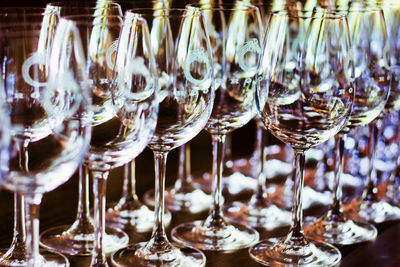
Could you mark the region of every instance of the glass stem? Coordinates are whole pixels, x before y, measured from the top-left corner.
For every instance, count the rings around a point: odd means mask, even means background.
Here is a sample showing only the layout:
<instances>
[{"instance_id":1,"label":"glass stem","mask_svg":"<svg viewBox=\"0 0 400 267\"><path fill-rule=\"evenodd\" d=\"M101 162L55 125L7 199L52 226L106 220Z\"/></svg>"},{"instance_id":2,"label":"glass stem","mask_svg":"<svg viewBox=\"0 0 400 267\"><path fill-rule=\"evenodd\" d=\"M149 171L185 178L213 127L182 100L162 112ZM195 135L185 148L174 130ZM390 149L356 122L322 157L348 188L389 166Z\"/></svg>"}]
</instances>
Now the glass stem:
<instances>
[{"instance_id":1,"label":"glass stem","mask_svg":"<svg viewBox=\"0 0 400 267\"><path fill-rule=\"evenodd\" d=\"M205 224L210 224L217 225L224 224L224 221L222 213L222 184L223 160L226 136L227 135L221 134L212 134L213 159L212 172L213 180L212 187L213 205L208 218L205 222Z\"/></svg>"},{"instance_id":2,"label":"glass stem","mask_svg":"<svg viewBox=\"0 0 400 267\"><path fill-rule=\"evenodd\" d=\"M230 176L233 172L232 167L233 167L232 154L232 136L231 134L227 134L224 138L225 139L224 143L224 147L223 158L224 156L223 163L223 167L222 172L223 170L223 176L226 177Z\"/></svg>"},{"instance_id":3,"label":"glass stem","mask_svg":"<svg viewBox=\"0 0 400 267\"><path fill-rule=\"evenodd\" d=\"M164 226L164 217L165 201L164 199L165 187L166 165L168 152L162 151L154 151L155 169L155 225L153 229L152 237L147 246L150 247L150 250L158 250L158 248L162 248L169 245Z\"/></svg>"},{"instance_id":4,"label":"glass stem","mask_svg":"<svg viewBox=\"0 0 400 267\"><path fill-rule=\"evenodd\" d=\"M89 201L89 172L86 167L81 165L79 168L79 182L78 201L78 205L76 221L71 227L70 229L75 230L73 229L77 221L79 233L84 234L92 234L94 229L91 217L90 218Z\"/></svg>"},{"instance_id":5,"label":"glass stem","mask_svg":"<svg viewBox=\"0 0 400 267\"><path fill-rule=\"evenodd\" d=\"M13 238L12 243L9 250L2 256L2 260L15 260L25 261L26 257L27 236L26 233L25 200L24 196L16 191L14 194L14 219ZM27 147L29 143L29 139L25 139L23 140L17 140L19 143L19 166L21 170L29 171L28 165L29 161ZM0 264L1 266L1 259Z\"/></svg>"},{"instance_id":6,"label":"glass stem","mask_svg":"<svg viewBox=\"0 0 400 267\"><path fill-rule=\"evenodd\" d=\"M287 240L296 241L295 242L304 240L304 236L302 227L303 219L302 194L304 183L304 175L305 159L305 155L304 150L294 149L295 157L295 173L293 193L292 210L292 225L288 235Z\"/></svg>"},{"instance_id":7,"label":"glass stem","mask_svg":"<svg viewBox=\"0 0 400 267\"><path fill-rule=\"evenodd\" d=\"M184 189L189 189L192 187L191 166L191 152L190 143L186 143L180 147L179 150L179 159L178 174L178 178L175 184L175 192L180 191L184 192L188 191Z\"/></svg>"},{"instance_id":8,"label":"glass stem","mask_svg":"<svg viewBox=\"0 0 400 267\"><path fill-rule=\"evenodd\" d=\"M374 169L375 154L378 138L381 134L382 126L381 128L382 123L381 119L377 119L369 124L369 128L368 151L368 155L369 165L366 182L365 181L366 186L364 190L362 198L368 201L378 201L376 184L377 180L377 174L375 168Z\"/></svg>"},{"instance_id":9,"label":"glass stem","mask_svg":"<svg viewBox=\"0 0 400 267\"><path fill-rule=\"evenodd\" d=\"M137 201L138 197L136 193L136 189L135 166L135 160L132 160L132 161L124 166L124 175L123 194L123 198L127 201Z\"/></svg>"},{"instance_id":10,"label":"glass stem","mask_svg":"<svg viewBox=\"0 0 400 267\"><path fill-rule=\"evenodd\" d=\"M190 143L185 143L184 145L184 149L183 153L184 161L182 173L182 178L183 176L182 183L183 187L192 185L191 168L191 150Z\"/></svg>"},{"instance_id":11,"label":"glass stem","mask_svg":"<svg viewBox=\"0 0 400 267\"><path fill-rule=\"evenodd\" d=\"M41 266L43 263L39 254L39 214L40 204L42 196L38 194L31 195L26 195L25 197L26 219L27 236L26 241L27 247L26 253L27 261L27 267L34 267Z\"/></svg>"},{"instance_id":12,"label":"glass stem","mask_svg":"<svg viewBox=\"0 0 400 267\"><path fill-rule=\"evenodd\" d=\"M122 196L118 202L113 208L113 209L117 211L130 210L135 210L141 206L142 206L136 193L135 161L136 160L132 160L131 162L124 165L124 170L123 189Z\"/></svg>"},{"instance_id":13,"label":"glass stem","mask_svg":"<svg viewBox=\"0 0 400 267\"><path fill-rule=\"evenodd\" d=\"M266 190L266 178L265 167L267 159L267 151L268 137L266 132L263 128L259 123L257 123L256 138L256 157L258 160L257 165L258 165L256 174L258 175L257 178L258 182L257 189L255 196L256 200L262 201L267 197Z\"/></svg>"},{"instance_id":14,"label":"glass stem","mask_svg":"<svg viewBox=\"0 0 400 267\"><path fill-rule=\"evenodd\" d=\"M94 254L92 260L91 266L108 266L103 246L104 245L103 240L105 233L105 220L106 198L106 190L107 180L109 173L108 171L92 171L93 180L94 202L94 208L95 230L95 243Z\"/></svg>"},{"instance_id":15,"label":"glass stem","mask_svg":"<svg viewBox=\"0 0 400 267\"><path fill-rule=\"evenodd\" d=\"M331 213L335 215L339 215L342 214L342 191L341 176L343 172L344 145L346 136L345 134L340 134L335 135L335 153L334 155L335 169L333 187L333 199L332 204L330 208Z\"/></svg>"},{"instance_id":16,"label":"glass stem","mask_svg":"<svg viewBox=\"0 0 400 267\"><path fill-rule=\"evenodd\" d=\"M25 217L25 205L24 196L19 193L14 193L14 218L13 239L11 245L7 252L0 257L0 265L2 265L3 261L7 262L9 260L15 260L24 261L26 257L26 240Z\"/></svg>"},{"instance_id":17,"label":"glass stem","mask_svg":"<svg viewBox=\"0 0 400 267\"><path fill-rule=\"evenodd\" d=\"M25 224L25 201L24 196L19 193L14 193L14 240L13 242L17 250L19 247L23 248L24 252L25 252L26 233Z\"/></svg>"}]
</instances>

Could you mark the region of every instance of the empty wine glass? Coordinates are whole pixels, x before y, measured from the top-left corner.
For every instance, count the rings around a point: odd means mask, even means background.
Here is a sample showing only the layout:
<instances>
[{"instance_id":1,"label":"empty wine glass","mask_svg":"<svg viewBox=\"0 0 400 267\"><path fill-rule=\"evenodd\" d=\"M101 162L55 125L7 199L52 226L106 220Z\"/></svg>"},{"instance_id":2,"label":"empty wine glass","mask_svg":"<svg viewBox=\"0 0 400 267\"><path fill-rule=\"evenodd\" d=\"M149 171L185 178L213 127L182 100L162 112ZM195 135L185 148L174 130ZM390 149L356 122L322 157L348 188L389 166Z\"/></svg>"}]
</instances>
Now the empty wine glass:
<instances>
[{"instance_id":1,"label":"empty wine glass","mask_svg":"<svg viewBox=\"0 0 400 267\"><path fill-rule=\"evenodd\" d=\"M91 255L94 245L94 235L95 229L93 221L90 215L89 204L89 172L84 166L80 166L78 176L79 174L78 205L76 219L71 225L64 225L53 227L42 232L40 240L43 247L69 255ZM122 16L122 12L119 5L110 1L92 2L84 2L72 1L70 2L52 2L47 4L47 7L58 11L62 17L67 17L73 15L77 15L88 16L94 20L96 17L107 16ZM105 241L105 248L107 254L125 245L128 241L128 237L118 229L111 227L106 229ZM78 26L80 28L85 44L89 45L91 43L86 39L91 38L95 42L96 38L102 38L94 34L90 35L95 23L86 22L89 24L80 23ZM102 71L97 71L96 68L90 67L90 76L96 76L95 80L99 81L106 78L106 72ZM112 45L107 43L110 47L107 54L102 53L102 59L108 57L111 62L115 52L116 44ZM95 59L91 58L87 55L89 62L97 59L100 61L99 56ZM114 39L119 33L119 27L114 34Z\"/></svg>"},{"instance_id":2,"label":"empty wine glass","mask_svg":"<svg viewBox=\"0 0 400 267\"><path fill-rule=\"evenodd\" d=\"M114 226L124 230L140 232L147 232L151 231L155 222L154 219L154 211L149 208L140 201L137 195L135 186L136 182L135 171L135 162L133 161L124 166L124 172L122 196L112 207L107 210L106 217L107 226ZM117 1L125 8L151 8L160 9L167 8L171 5L169 1L161 0L148 0L144 1ZM166 209L164 217L164 221L166 228L170 224L172 217L171 213ZM154 197L153 202L150 206L154 206Z\"/></svg>"},{"instance_id":3,"label":"empty wine glass","mask_svg":"<svg viewBox=\"0 0 400 267\"><path fill-rule=\"evenodd\" d=\"M216 86L216 97L213 111L205 129L211 134L213 149L213 165L212 169L213 177L213 203L209 215L205 220L181 224L174 228L171 233L172 238L177 242L204 250L219 251L232 251L248 247L257 242L259 237L258 232L248 226L229 222L224 218L222 210L222 174L224 146L226 134L244 125L255 116L255 106L254 97L258 58L261 51L260 42L262 35L261 19L258 8L239 1L235 6L225 7L207 7L201 8L207 19L207 25L210 35L210 39L213 46Z\"/></svg>"},{"instance_id":4,"label":"empty wine glass","mask_svg":"<svg viewBox=\"0 0 400 267\"><path fill-rule=\"evenodd\" d=\"M37 24L36 29L40 29L40 38L42 45L42 50L47 49L50 47L58 20L58 13L53 9L38 8L30 7L5 7L0 9L0 19L5 30L9 31L10 23L14 23L24 21L28 21ZM13 237L10 248L4 249L0 253L0 265L5 265L9 266L13 265L26 266L26 237L27 239L25 220L25 203L23 195L18 192L14 192L14 222ZM51 253L47 251L40 251L42 258L43 256L43 261L57 265L64 266L68 264L68 262L64 256L56 253Z\"/></svg>"},{"instance_id":5,"label":"empty wine glass","mask_svg":"<svg viewBox=\"0 0 400 267\"><path fill-rule=\"evenodd\" d=\"M355 63L355 84L356 92L353 109L346 127L335 137L336 141L335 148L335 178L333 188L333 200L328 212L309 227L305 227L306 234L313 238L336 244L344 245L358 243L372 240L376 238L377 232L376 228L371 224L361 222L354 217L347 218L347 212L343 213L342 202L342 191L341 178L343 166L344 144L346 133L351 129L359 126L366 125L379 116L385 105L389 92L391 75L390 70L390 54L385 23L381 9L371 8L356 3L351 5L348 11L343 11L348 17L353 45L353 52ZM369 143L368 150L368 154L372 155L373 147L373 143ZM369 138L372 142L375 138L373 133ZM367 177L371 175L371 169L368 169Z\"/></svg>"},{"instance_id":6,"label":"empty wine glass","mask_svg":"<svg viewBox=\"0 0 400 267\"><path fill-rule=\"evenodd\" d=\"M359 199L355 199L344 208L348 212L350 217L355 220L361 220L376 224L389 221L400 220L400 207L393 205L386 199L382 199L378 197L378 192L377 183L378 177L375 157L378 139L382 135L384 127L384 116L394 111L399 109L400 92L399 83L400 78L398 33L400 24L399 15L400 3L389 3L383 4L379 5L384 11L384 20L375 19L370 27L379 32L379 23L382 23L383 30L386 30L385 26L387 21L387 36L385 31L381 39L387 41L381 46L385 53L384 56L388 58L389 48L390 45L390 63L391 79L389 96L383 111L379 115L369 126L368 153L369 166L364 189L362 195ZM375 34L374 45L380 40L375 40L379 35ZM372 74L376 80L375 70Z\"/></svg>"},{"instance_id":7,"label":"empty wine glass","mask_svg":"<svg viewBox=\"0 0 400 267\"><path fill-rule=\"evenodd\" d=\"M317 266L334 266L340 261L341 257L340 251L328 243L316 242L306 238L303 233L302 224L303 217L302 200L302 193L304 181L305 153L308 149L325 141L342 129L348 119L354 98L353 75L353 63L351 55L350 38L346 16L325 12L304 12L294 9L292 10L272 13L265 34L263 53L260 65L256 98L261 117L265 125L276 137L293 147L295 156L295 177L292 210L292 226L287 236L280 239L272 238L261 241L249 250L251 257L258 262L267 265L292 266L298 265Z\"/></svg>"},{"instance_id":8,"label":"empty wine glass","mask_svg":"<svg viewBox=\"0 0 400 267\"><path fill-rule=\"evenodd\" d=\"M214 101L214 78L210 44L207 29L204 24L203 17L199 10L195 8L187 9L138 9L126 14L138 19L142 17L148 21L152 38L152 47L157 61L158 71L158 83L160 87L160 110L155 133L149 144L150 149L154 152L155 168L155 223L151 239L146 243L135 244L114 253L112 257L113 264L121 266L205 266L205 255L198 250L186 247L175 246L168 241L164 226L164 192L167 154L174 148L180 146L194 138L204 127L211 113ZM140 11L140 15L133 13Z\"/></svg>"},{"instance_id":9,"label":"empty wine glass","mask_svg":"<svg viewBox=\"0 0 400 267\"><path fill-rule=\"evenodd\" d=\"M85 62L82 56L82 45L76 27L61 19L57 29L54 35L54 25L57 21L56 17L48 17L44 16L39 24L32 19L19 19L15 21L10 20L7 26L1 25L2 59L6 66L1 69L8 108L11 117L12 145L15 152L11 158L9 166L10 171L4 178L2 182L7 189L21 193L25 198L27 236L26 241L26 250L27 266L58 265L70 266L67 259L60 255L53 258L39 256L39 206L44 193L52 190L68 180L78 167L88 149L91 126L91 95L87 85L87 77L85 73ZM72 34L69 39L64 39L63 26L71 29Z\"/></svg>"},{"instance_id":10,"label":"empty wine glass","mask_svg":"<svg viewBox=\"0 0 400 267\"><path fill-rule=\"evenodd\" d=\"M74 21L79 29L84 40L84 46L88 63L88 74L91 81L91 88L94 95L94 109L92 137L89 151L86 157L85 164L93 176L95 233L95 246L93 251L92 266L107 266L105 246L112 244L104 242L105 232L105 196L107 179L110 170L128 163L140 153L146 146L155 129L158 107L155 78L155 64L149 41L148 33L144 24L138 27L134 39L129 35L124 35L119 39L122 23L121 16L97 16L80 15L76 16L69 16L68 19ZM128 243L127 235L120 231L119 239L113 245L114 250L122 247ZM112 59L112 55L116 50L115 63Z\"/></svg>"},{"instance_id":11,"label":"empty wine glass","mask_svg":"<svg viewBox=\"0 0 400 267\"><path fill-rule=\"evenodd\" d=\"M290 225L291 219L291 213L285 210L272 203L271 199L268 198L266 186L267 176L267 169L270 173L279 172L284 165L279 161L274 165L267 163L268 156L267 147L269 144L268 135L260 118L256 117L256 141L255 150L253 155L249 162L254 174L257 179L257 187L251 199L245 203L237 201L225 205L224 209L224 213L226 217L236 222L244 225L248 225L258 230L271 230L276 228ZM264 3L260 1L252 1L254 5L259 8L262 20L264 26L268 21L272 6L271 2Z\"/></svg>"},{"instance_id":12,"label":"empty wine glass","mask_svg":"<svg viewBox=\"0 0 400 267\"><path fill-rule=\"evenodd\" d=\"M185 144L180 148L179 157L179 164L177 176L177 179L173 187L167 189L165 193L165 204L167 211L182 212L192 214L198 214L208 210L210 202L210 195L207 194L193 182L192 175L190 169L190 144ZM142 8L148 8L151 4L154 9L164 8L168 8L172 5L170 1L152 0L154 1L137 1L130 3L134 10L138 10ZM155 203L155 192L153 188L144 194L143 198L145 203L150 206L154 207ZM165 225L168 225L168 219L165 215ZM148 220L148 224L154 224L154 222Z\"/></svg>"}]
</instances>

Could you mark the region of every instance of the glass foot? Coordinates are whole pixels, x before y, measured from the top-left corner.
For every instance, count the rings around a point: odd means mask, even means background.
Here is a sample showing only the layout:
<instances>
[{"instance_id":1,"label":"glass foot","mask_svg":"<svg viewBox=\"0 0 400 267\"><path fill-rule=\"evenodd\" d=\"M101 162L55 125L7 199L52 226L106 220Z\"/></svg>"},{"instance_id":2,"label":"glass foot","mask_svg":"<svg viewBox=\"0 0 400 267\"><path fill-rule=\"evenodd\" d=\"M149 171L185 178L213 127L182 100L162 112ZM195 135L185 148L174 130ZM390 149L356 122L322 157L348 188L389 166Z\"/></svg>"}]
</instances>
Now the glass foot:
<instances>
[{"instance_id":1,"label":"glass foot","mask_svg":"<svg viewBox=\"0 0 400 267\"><path fill-rule=\"evenodd\" d=\"M259 239L259 235L257 231L244 225L233 223L222 223L217 226L210 223L207 224L203 221L194 221L196 222L186 223L176 226L171 233L172 239L176 242L180 244L197 248L201 250L210 251L222 251L226 252L239 250L254 245Z\"/></svg>"},{"instance_id":2,"label":"glass foot","mask_svg":"<svg viewBox=\"0 0 400 267\"><path fill-rule=\"evenodd\" d=\"M142 242L117 251L112 255L111 260L114 266L124 266L128 267L133 266L141 266L145 267L150 266L161 266L165 267L180 266L190 266L192 267L205 266L206 259L203 253L198 250L191 248L185 248L175 245L170 247L169 251L165 252L160 252L150 251L146 246L147 242Z\"/></svg>"},{"instance_id":3,"label":"glass foot","mask_svg":"<svg viewBox=\"0 0 400 267\"><path fill-rule=\"evenodd\" d=\"M151 232L155 223L154 215L154 211L150 209L145 205L142 204L134 209L118 210L111 208L107 210L106 217L106 222L109 227L118 228L125 230L133 230L140 233ZM172 216L170 212L166 211L164 214L164 221L165 227L168 227L171 222Z\"/></svg>"},{"instance_id":4,"label":"glass foot","mask_svg":"<svg viewBox=\"0 0 400 267\"><path fill-rule=\"evenodd\" d=\"M355 221L348 219L342 221L338 220L326 220L325 217L318 219L314 218L315 219L308 218L305 222L304 231L306 236L318 241L325 242L336 245L349 245L366 242L374 240L377 236L377 230L372 224L360 222Z\"/></svg>"},{"instance_id":5,"label":"glass foot","mask_svg":"<svg viewBox=\"0 0 400 267\"><path fill-rule=\"evenodd\" d=\"M165 195L165 205L168 210L175 212L181 212L193 214L197 214L208 211L212 204L212 197L201 189L195 188L190 192L174 192L173 189L166 190ZM144 198L146 204L150 206L154 206L154 190L150 190L145 194Z\"/></svg>"},{"instance_id":6,"label":"glass foot","mask_svg":"<svg viewBox=\"0 0 400 267\"><path fill-rule=\"evenodd\" d=\"M70 265L69 261L65 256L61 254L56 252L52 252L44 250L40 250L41 262L40 267L52 267L50 266L57 267L69 267ZM18 255L14 253L13 248L3 249L0 252L0 266L26 267L27 265L24 252Z\"/></svg>"},{"instance_id":7,"label":"glass foot","mask_svg":"<svg viewBox=\"0 0 400 267\"><path fill-rule=\"evenodd\" d=\"M278 185L274 188L267 189L269 193L268 195L269 199L275 204L279 207L283 209L290 210L292 202L293 194L293 182L288 179L286 183L282 185ZM309 186L304 186L303 192L304 196L303 199L303 209L306 210L316 206L329 206L331 202L332 197L331 192L327 191L319 192Z\"/></svg>"},{"instance_id":8,"label":"glass foot","mask_svg":"<svg viewBox=\"0 0 400 267\"><path fill-rule=\"evenodd\" d=\"M223 184L223 188L224 194L235 196L254 192L257 188L257 180L251 176L247 176L237 171L228 176L223 176L222 182ZM206 192L211 192L212 184L212 175L209 173L204 173L201 178L195 178L193 182L197 183L199 188Z\"/></svg>"},{"instance_id":9,"label":"glass foot","mask_svg":"<svg viewBox=\"0 0 400 267\"><path fill-rule=\"evenodd\" d=\"M351 219L361 221L366 221L375 224L392 221L400 220L400 208L391 204L385 200L376 200L378 201L356 199L344 206L344 211Z\"/></svg>"},{"instance_id":10,"label":"glass foot","mask_svg":"<svg viewBox=\"0 0 400 267\"><path fill-rule=\"evenodd\" d=\"M259 229L264 229L268 231L278 228L291 225L292 216L290 212L285 210L281 209L275 205L271 204L267 204L264 206L254 206L249 203L243 203L235 201L228 206L224 206L224 216L229 219L237 223Z\"/></svg>"},{"instance_id":11,"label":"glass foot","mask_svg":"<svg viewBox=\"0 0 400 267\"><path fill-rule=\"evenodd\" d=\"M285 239L272 238L261 241L249 249L250 256L256 261L264 265L271 266L335 266L341 261L341 254L339 250L330 244L326 243L303 240L306 242L295 245L288 245L284 243Z\"/></svg>"},{"instance_id":12,"label":"glass foot","mask_svg":"<svg viewBox=\"0 0 400 267\"><path fill-rule=\"evenodd\" d=\"M94 247L94 233L88 234L69 234L68 231L70 225L65 225L48 229L41 234L40 241L41 246L47 249L69 255L80 256L86 256L91 255ZM121 230L116 228L106 227L106 233L104 237L104 250L107 255L127 245L129 241L129 238L127 234Z\"/></svg>"}]
</instances>

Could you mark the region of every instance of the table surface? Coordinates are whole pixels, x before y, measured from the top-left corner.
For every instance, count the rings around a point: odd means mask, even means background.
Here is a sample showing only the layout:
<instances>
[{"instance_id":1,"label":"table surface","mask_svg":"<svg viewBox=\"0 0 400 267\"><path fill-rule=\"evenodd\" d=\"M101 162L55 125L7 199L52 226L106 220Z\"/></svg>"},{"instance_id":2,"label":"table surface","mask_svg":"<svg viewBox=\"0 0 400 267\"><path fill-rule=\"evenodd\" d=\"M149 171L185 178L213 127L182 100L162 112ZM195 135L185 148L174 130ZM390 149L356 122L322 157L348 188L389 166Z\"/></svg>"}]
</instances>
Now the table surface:
<instances>
[{"instance_id":1,"label":"table surface","mask_svg":"<svg viewBox=\"0 0 400 267\"><path fill-rule=\"evenodd\" d=\"M344 267L363 266L400 266L400 223L393 222L378 225L379 234L377 239L373 242L340 248L343 258L340 265ZM41 230L47 229L53 226L72 223L75 218L77 201L78 179L75 174L69 181L52 192L47 193L44 197L41 209ZM0 246L4 248L8 247L12 238L13 212L13 195L9 192L2 190L0 194ZM199 173L205 170L209 171L211 167L211 152L210 139L207 134L201 133L192 143L192 173ZM154 186L152 152L147 149L136 160L137 191L140 197L148 190ZM260 265L251 260L246 249L230 254L217 253L207 254L207 266L230 267L251 267ZM111 172L108 184L107 198L109 203L118 200L121 195L122 185L122 167ZM178 155L177 151L172 151L168 157L167 178L167 185L173 184L177 171L177 163ZM248 140L239 135L233 135L233 149L242 148L241 154L245 155L252 151L254 140ZM174 214L172 226L176 225L182 222L200 218L204 218L205 214L196 217L191 217L184 214ZM70 258L71 266L88 266L90 258L86 257ZM149 233L144 234L130 233L133 242L144 241L149 238ZM241 142L240 147L235 143L238 137ZM254 128L250 126L247 130L253 132ZM286 229L280 233L285 234Z\"/></svg>"}]
</instances>

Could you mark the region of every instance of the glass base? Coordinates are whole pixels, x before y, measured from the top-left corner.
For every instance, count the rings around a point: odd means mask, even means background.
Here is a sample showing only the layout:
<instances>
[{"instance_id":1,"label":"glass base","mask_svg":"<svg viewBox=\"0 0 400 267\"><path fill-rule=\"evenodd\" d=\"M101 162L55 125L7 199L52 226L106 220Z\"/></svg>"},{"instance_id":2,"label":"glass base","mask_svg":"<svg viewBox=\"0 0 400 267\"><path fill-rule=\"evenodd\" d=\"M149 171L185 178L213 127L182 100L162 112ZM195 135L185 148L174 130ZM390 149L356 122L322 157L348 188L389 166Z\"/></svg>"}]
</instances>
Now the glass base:
<instances>
[{"instance_id":1,"label":"glass base","mask_svg":"<svg viewBox=\"0 0 400 267\"><path fill-rule=\"evenodd\" d=\"M331 266L335 266L341 261L341 254L339 250L333 246L327 243L308 241L306 238L303 242L296 245L291 245L285 244L285 239L272 238L261 241L249 249L250 256L256 261L264 265L271 266L325 266L323 267Z\"/></svg>"},{"instance_id":2,"label":"glass base","mask_svg":"<svg viewBox=\"0 0 400 267\"><path fill-rule=\"evenodd\" d=\"M224 206L224 216L229 219L237 223L259 229L264 229L268 231L278 228L291 225L292 216L290 212L285 210L281 209L275 205L266 203L264 206L255 206L250 203L243 203L235 201L228 206Z\"/></svg>"},{"instance_id":3,"label":"glass base","mask_svg":"<svg viewBox=\"0 0 400 267\"><path fill-rule=\"evenodd\" d=\"M368 200L356 199L344 206L344 211L351 219L361 221L366 221L375 224L392 221L400 220L400 208L391 204L385 200L380 200L374 201Z\"/></svg>"},{"instance_id":4,"label":"glass base","mask_svg":"<svg viewBox=\"0 0 400 267\"><path fill-rule=\"evenodd\" d=\"M174 241L180 244L197 248L206 251L221 251L225 252L234 251L249 247L256 243L259 239L259 235L257 231L244 225L233 223L224 223L217 226L211 223L207 224L203 221L196 221L194 222L181 224L172 229L171 236ZM213 225L215 229L213 229L208 225Z\"/></svg>"},{"instance_id":5,"label":"glass base","mask_svg":"<svg viewBox=\"0 0 400 267\"><path fill-rule=\"evenodd\" d=\"M319 219L313 218L315 219L308 218L304 223L304 229L305 235L313 239L318 241L325 242L336 245L349 245L361 243L371 241L377 238L377 230L372 224L354 221L349 219L341 220L333 220L325 219L328 217L323 217Z\"/></svg>"},{"instance_id":6,"label":"glass base","mask_svg":"<svg viewBox=\"0 0 400 267\"><path fill-rule=\"evenodd\" d=\"M118 210L111 208L107 210L106 217L106 222L108 227L117 228L130 231L132 230L139 233L151 232L155 224L154 211L150 209L145 205L142 204L134 209ZM170 212L166 211L164 214L164 224L167 228L171 222L172 216Z\"/></svg>"},{"instance_id":7,"label":"glass base","mask_svg":"<svg viewBox=\"0 0 400 267\"><path fill-rule=\"evenodd\" d=\"M293 195L293 182L289 179L282 185L278 185L274 188L268 188L268 196L271 201L279 207L286 210L291 210L291 207ZM330 206L332 198L331 192L327 191L319 192L309 186L304 186L303 191L303 209L306 210L316 206Z\"/></svg>"},{"instance_id":8,"label":"glass base","mask_svg":"<svg viewBox=\"0 0 400 267\"><path fill-rule=\"evenodd\" d=\"M165 207L169 210L175 212L182 212L192 214L197 214L207 212L212 205L213 200L211 195L207 194L202 190L198 188L194 188L192 192L174 192L173 189L166 190L165 195ZM150 206L154 206L154 190L150 190L144 195L145 203Z\"/></svg>"},{"instance_id":9,"label":"glass base","mask_svg":"<svg viewBox=\"0 0 400 267\"><path fill-rule=\"evenodd\" d=\"M75 234L71 235L67 232L70 226L69 224L48 229L41 234L40 241L41 246L47 249L69 255L76 256L87 256L91 255L94 248L94 242L95 238L94 233L90 234ZM106 233L104 237L104 250L107 255L127 245L129 241L128 235L120 229L110 227L106 227Z\"/></svg>"},{"instance_id":10,"label":"glass base","mask_svg":"<svg viewBox=\"0 0 400 267\"><path fill-rule=\"evenodd\" d=\"M41 262L40 267L69 267L70 264L67 258L63 255L56 252L52 252L44 250L40 250ZM24 267L26 267L27 263L25 259L25 255L16 255L12 252L13 248L3 249L0 252L0 266Z\"/></svg>"},{"instance_id":11,"label":"glass base","mask_svg":"<svg viewBox=\"0 0 400 267\"><path fill-rule=\"evenodd\" d=\"M205 266L206 259L203 253L198 250L191 248L183 248L175 245L168 251L158 252L154 251L152 252L146 247L147 243L145 242L141 242L115 252L111 258L112 264L115 266L124 266L128 267L133 266L141 266L145 267L150 266L161 266L165 267L180 266L185 266L196 267Z\"/></svg>"},{"instance_id":12,"label":"glass base","mask_svg":"<svg viewBox=\"0 0 400 267\"><path fill-rule=\"evenodd\" d=\"M234 196L232 197L248 194L252 194L257 188L257 181L254 177L244 175L240 172L236 171L228 176L224 175L222 180L223 188L224 195ZM212 192L212 175L209 173L204 173L201 178L195 177L194 182L200 188L205 192Z\"/></svg>"}]
</instances>

